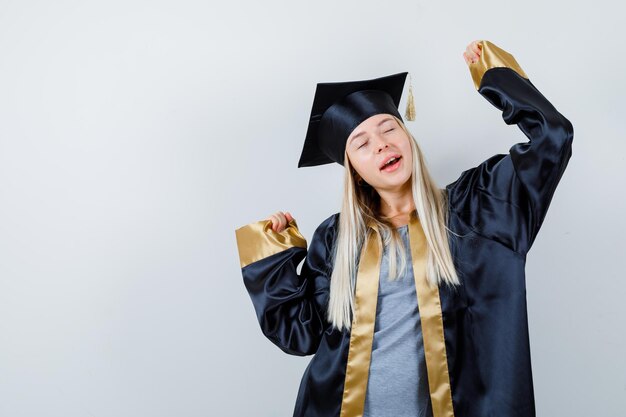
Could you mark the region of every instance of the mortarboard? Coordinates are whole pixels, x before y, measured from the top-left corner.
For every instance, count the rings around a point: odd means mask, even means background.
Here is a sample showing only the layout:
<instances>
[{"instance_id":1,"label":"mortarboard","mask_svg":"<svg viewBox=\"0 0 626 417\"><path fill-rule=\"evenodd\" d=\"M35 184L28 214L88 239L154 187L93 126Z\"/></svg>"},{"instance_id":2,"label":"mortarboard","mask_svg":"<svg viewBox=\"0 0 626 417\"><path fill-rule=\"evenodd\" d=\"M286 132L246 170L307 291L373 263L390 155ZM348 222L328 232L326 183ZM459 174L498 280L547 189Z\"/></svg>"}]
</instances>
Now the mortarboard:
<instances>
[{"instance_id":1,"label":"mortarboard","mask_svg":"<svg viewBox=\"0 0 626 417\"><path fill-rule=\"evenodd\" d=\"M398 110L400 100L408 71L387 76L368 80L341 82L318 83L316 89L303 149L299 162L298 167L316 166L336 162L343 166L346 140L355 128L363 121L376 114L387 113L394 115L402 120ZM414 120L415 114L411 85L409 88L409 94L405 116L409 120Z\"/></svg>"}]
</instances>

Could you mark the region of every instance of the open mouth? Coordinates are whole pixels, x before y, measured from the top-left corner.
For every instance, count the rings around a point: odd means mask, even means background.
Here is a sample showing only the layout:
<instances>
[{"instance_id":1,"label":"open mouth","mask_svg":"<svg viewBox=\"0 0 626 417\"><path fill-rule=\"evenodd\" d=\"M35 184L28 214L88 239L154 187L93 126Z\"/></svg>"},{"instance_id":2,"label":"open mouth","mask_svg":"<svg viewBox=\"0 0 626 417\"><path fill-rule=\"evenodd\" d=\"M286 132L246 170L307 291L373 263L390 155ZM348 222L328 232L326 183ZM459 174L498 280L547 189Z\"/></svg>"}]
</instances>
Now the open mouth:
<instances>
[{"instance_id":1,"label":"open mouth","mask_svg":"<svg viewBox=\"0 0 626 417\"><path fill-rule=\"evenodd\" d=\"M381 171L390 172L395 170L399 165L402 158L400 155L399 157L395 157L390 159L386 164L382 166Z\"/></svg>"}]
</instances>

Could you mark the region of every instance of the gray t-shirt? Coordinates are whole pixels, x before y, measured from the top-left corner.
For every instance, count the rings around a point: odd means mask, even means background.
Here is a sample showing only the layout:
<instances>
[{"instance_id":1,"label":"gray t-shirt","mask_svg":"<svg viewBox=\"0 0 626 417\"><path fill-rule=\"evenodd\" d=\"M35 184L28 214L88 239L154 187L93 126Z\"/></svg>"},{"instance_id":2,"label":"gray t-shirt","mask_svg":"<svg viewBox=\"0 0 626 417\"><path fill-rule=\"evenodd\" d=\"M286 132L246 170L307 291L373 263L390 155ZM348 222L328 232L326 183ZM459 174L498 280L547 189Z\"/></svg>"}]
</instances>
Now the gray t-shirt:
<instances>
[{"instance_id":1,"label":"gray t-shirt","mask_svg":"<svg viewBox=\"0 0 626 417\"><path fill-rule=\"evenodd\" d=\"M428 384L420 320L408 237L408 224L397 229L404 240L408 264L405 273L395 281L388 281L388 247L384 248L381 265L376 317L368 384L365 399L364 417L432 417L432 412Z\"/></svg>"}]
</instances>

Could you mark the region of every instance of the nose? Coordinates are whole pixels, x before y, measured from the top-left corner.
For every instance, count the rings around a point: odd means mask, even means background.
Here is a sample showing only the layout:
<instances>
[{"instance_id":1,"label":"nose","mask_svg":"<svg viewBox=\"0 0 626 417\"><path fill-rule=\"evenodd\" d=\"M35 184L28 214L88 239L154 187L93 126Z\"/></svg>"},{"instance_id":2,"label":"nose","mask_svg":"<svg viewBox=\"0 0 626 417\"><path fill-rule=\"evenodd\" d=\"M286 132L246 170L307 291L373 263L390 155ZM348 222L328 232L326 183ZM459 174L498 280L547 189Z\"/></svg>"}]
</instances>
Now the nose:
<instances>
[{"instance_id":1,"label":"nose","mask_svg":"<svg viewBox=\"0 0 626 417\"><path fill-rule=\"evenodd\" d=\"M376 149L377 149L377 153L380 153L389 146L387 142L380 136L377 137L378 141Z\"/></svg>"},{"instance_id":2,"label":"nose","mask_svg":"<svg viewBox=\"0 0 626 417\"><path fill-rule=\"evenodd\" d=\"M369 141L372 147L371 149L377 154L381 153L390 146L388 142L389 142L389 138L385 137L385 135L378 132L371 132L370 135L370 139Z\"/></svg>"}]
</instances>

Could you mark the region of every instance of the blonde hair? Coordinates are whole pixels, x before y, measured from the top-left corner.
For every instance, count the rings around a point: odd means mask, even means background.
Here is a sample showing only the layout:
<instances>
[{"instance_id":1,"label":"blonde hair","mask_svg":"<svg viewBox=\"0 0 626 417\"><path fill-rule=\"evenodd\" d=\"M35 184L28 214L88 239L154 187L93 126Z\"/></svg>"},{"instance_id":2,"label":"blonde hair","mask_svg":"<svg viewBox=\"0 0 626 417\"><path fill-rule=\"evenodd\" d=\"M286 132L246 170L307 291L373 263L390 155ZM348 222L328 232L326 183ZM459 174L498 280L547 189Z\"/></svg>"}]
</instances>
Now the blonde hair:
<instances>
[{"instance_id":1,"label":"blonde hair","mask_svg":"<svg viewBox=\"0 0 626 417\"><path fill-rule=\"evenodd\" d=\"M372 186L361 187L356 185L349 158L346 153L345 158L344 192L338 227L338 234L335 242L332 261L333 267L330 279L330 294L327 312L327 320L340 331L344 328L350 329L354 310L354 295L361 248L367 237L369 221L375 223L381 231L385 245L389 245L389 265L390 279L396 280L399 275L398 269L405 269L408 261L402 240L395 227L380 212L380 196ZM446 189L439 189L428 171L424 157L418 143L400 119L393 116L409 138L413 160L412 174L410 180L414 202L428 245L427 254L427 280L432 285L446 284L452 286L461 284L454 266L449 246L447 231L453 232L447 227L448 217L448 208ZM400 255L400 268L398 268L398 251Z\"/></svg>"}]
</instances>

